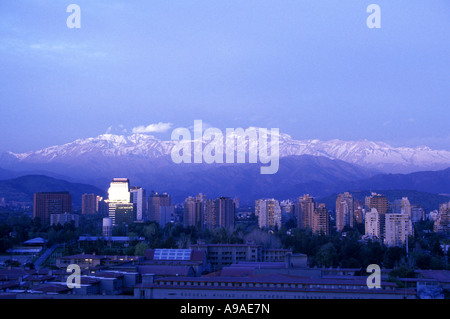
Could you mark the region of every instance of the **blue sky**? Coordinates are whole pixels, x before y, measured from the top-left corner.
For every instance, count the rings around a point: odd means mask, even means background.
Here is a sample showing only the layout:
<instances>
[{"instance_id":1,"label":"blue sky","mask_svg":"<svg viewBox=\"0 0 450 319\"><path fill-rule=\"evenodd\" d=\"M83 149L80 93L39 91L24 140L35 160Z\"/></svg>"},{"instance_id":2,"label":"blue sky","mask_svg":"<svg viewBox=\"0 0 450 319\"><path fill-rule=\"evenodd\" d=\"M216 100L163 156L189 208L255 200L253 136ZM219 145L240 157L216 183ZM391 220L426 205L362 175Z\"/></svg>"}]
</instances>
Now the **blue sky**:
<instances>
[{"instance_id":1,"label":"blue sky","mask_svg":"<svg viewBox=\"0 0 450 319\"><path fill-rule=\"evenodd\" d=\"M0 151L24 152L109 132L126 134L147 127L159 129L157 123L166 123L165 132L153 132L156 137L170 139L171 128L192 126L197 118L219 129L255 126L279 129L297 139L329 139L385 141L395 146L427 145L434 148L450 150L449 108L450 104L450 4L449 0L386 1L342 0L219 0L81 1L7 0L0 4ZM67 5L77 3L81 9L81 29L70 29L66 27ZM368 29L366 7L373 2L381 6L381 29Z\"/></svg>"}]
</instances>

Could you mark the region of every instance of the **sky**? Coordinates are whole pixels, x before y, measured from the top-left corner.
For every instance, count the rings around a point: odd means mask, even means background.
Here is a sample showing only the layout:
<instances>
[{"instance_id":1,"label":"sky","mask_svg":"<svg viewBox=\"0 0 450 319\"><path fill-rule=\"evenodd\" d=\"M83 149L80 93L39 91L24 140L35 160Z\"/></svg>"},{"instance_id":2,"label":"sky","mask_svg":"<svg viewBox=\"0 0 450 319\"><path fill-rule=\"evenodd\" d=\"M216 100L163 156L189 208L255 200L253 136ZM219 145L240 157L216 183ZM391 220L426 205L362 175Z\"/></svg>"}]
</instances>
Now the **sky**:
<instances>
[{"instance_id":1,"label":"sky","mask_svg":"<svg viewBox=\"0 0 450 319\"><path fill-rule=\"evenodd\" d=\"M196 119L220 129L256 126L277 129L297 139L329 139L383 141L395 146L413 146L426 145L433 148L450 150L450 0L340 0L157 0L137 1L115 0L6 0L0 3L0 151L26 152L106 133L122 134L147 133L162 139L170 139L170 132L177 127L191 127ZM381 7L381 28L368 28L366 22L370 14L366 9L373 2ZM66 22L71 13L65 11L71 2L80 6L81 28L68 28Z\"/></svg>"}]
</instances>

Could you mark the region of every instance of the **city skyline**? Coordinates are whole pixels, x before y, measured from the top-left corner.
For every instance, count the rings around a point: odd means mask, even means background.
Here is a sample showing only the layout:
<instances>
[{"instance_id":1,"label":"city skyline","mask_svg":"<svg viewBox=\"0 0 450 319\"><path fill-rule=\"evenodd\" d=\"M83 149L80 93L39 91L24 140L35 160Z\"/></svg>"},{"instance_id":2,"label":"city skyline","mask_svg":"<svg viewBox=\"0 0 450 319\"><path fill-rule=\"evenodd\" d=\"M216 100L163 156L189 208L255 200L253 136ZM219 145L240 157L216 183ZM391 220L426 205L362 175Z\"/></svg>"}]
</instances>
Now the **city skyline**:
<instances>
[{"instance_id":1,"label":"city skyline","mask_svg":"<svg viewBox=\"0 0 450 319\"><path fill-rule=\"evenodd\" d=\"M450 23L447 18L450 8L447 1L426 2L388 1L377 1L381 9L381 29L369 29L366 25L368 0L362 3L325 1L318 3L291 1L280 2L258 1L210 3L205 1L187 4L180 2L137 2L132 4L124 1L77 2L81 9L81 29L69 29L66 25L68 3L53 4L45 2L24 3L19 1L2 4L0 15L0 50L2 77L0 81L1 126L10 134L0 139L0 151L24 152L98 135L105 132L151 132L161 139L168 139L172 128L189 126L195 118L223 129L227 127L275 127L297 139L329 139L383 141L394 146L412 146L425 145L438 149L450 149L450 135L445 121L450 95L447 89L450 60L450 45L447 40Z\"/></svg>"}]
</instances>

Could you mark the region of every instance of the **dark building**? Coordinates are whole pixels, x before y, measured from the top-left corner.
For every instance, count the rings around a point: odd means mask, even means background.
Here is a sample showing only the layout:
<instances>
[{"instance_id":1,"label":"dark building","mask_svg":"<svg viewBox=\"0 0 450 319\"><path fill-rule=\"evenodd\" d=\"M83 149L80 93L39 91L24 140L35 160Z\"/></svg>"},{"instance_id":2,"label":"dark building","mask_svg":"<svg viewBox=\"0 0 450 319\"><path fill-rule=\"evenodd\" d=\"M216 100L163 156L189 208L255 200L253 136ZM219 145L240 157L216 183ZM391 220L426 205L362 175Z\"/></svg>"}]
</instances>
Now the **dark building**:
<instances>
[{"instance_id":1,"label":"dark building","mask_svg":"<svg viewBox=\"0 0 450 319\"><path fill-rule=\"evenodd\" d=\"M50 224L50 214L57 214L72 213L72 196L67 192L42 192L34 194L33 211L33 218L40 218L43 224Z\"/></svg>"},{"instance_id":2,"label":"dark building","mask_svg":"<svg viewBox=\"0 0 450 319\"><path fill-rule=\"evenodd\" d=\"M95 214L97 211L97 196L94 194L83 194L82 197L82 214Z\"/></svg>"},{"instance_id":3,"label":"dark building","mask_svg":"<svg viewBox=\"0 0 450 319\"><path fill-rule=\"evenodd\" d=\"M171 201L170 197L171 196L166 193L161 194L152 192L152 193L148 198L148 208L147 206L148 220L150 221L154 221L159 222L161 218L160 217L160 213L161 207L166 207L171 206Z\"/></svg>"},{"instance_id":4,"label":"dark building","mask_svg":"<svg viewBox=\"0 0 450 319\"><path fill-rule=\"evenodd\" d=\"M301 229L312 228L312 220L315 204L313 197L308 194L300 197L298 202L294 204L294 212L296 216L297 222L297 227Z\"/></svg>"},{"instance_id":5,"label":"dark building","mask_svg":"<svg viewBox=\"0 0 450 319\"><path fill-rule=\"evenodd\" d=\"M216 199L215 207L216 211L217 225L219 227L223 227L227 228L230 227L234 227L235 212L235 208L234 203L232 199L228 197L221 197Z\"/></svg>"},{"instance_id":6,"label":"dark building","mask_svg":"<svg viewBox=\"0 0 450 319\"><path fill-rule=\"evenodd\" d=\"M129 225L133 223L136 219L136 214L135 205L132 203L119 203L115 205L115 224L118 225L124 224Z\"/></svg>"},{"instance_id":7,"label":"dark building","mask_svg":"<svg viewBox=\"0 0 450 319\"><path fill-rule=\"evenodd\" d=\"M324 204L318 204L316 208L314 209L312 219L312 230L313 232L318 234L322 233L324 235L329 235L330 233L330 220L328 211Z\"/></svg>"}]
</instances>

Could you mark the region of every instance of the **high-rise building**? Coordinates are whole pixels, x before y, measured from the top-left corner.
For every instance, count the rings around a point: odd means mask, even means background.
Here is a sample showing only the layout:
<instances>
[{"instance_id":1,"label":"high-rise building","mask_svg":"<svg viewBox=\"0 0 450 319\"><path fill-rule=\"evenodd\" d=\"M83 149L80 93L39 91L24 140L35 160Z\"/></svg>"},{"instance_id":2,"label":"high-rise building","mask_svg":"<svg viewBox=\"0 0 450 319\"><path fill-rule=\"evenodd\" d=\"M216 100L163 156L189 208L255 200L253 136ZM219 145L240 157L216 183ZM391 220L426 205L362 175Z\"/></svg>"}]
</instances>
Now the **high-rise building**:
<instances>
[{"instance_id":1,"label":"high-rise building","mask_svg":"<svg viewBox=\"0 0 450 319\"><path fill-rule=\"evenodd\" d=\"M370 211L366 212L365 217L365 234L369 236L376 237L374 238L379 239L381 238L380 229L379 214L376 208L372 208Z\"/></svg>"},{"instance_id":2,"label":"high-rise building","mask_svg":"<svg viewBox=\"0 0 450 319\"><path fill-rule=\"evenodd\" d=\"M168 206L161 206L160 209L159 219L158 224L162 226L163 228L167 223L171 223L175 222L174 210L174 206L172 205Z\"/></svg>"},{"instance_id":3,"label":"high-rise building","mask_svg":"<svg viewBox=\"0 0 450 319\"><path fill-rule=\"evenodd\" d=\"M364 208L364 204L363 202L356 199L354 199L354 220L355 222L360 224L363 223L364 219L365 210Z\"/></svg>"},{"instance_id":4,"label":"high-rise building","mask_svg":"<svg viewBox=\"0 0 450 319\"><path fill-rule=\"evenodd\" d=\"M103 237L107 238L111 238L112 236L112 227L113 229L112 219L108 217L104 218L103 217L102 228Z\"/></svg>"},{"instance_id":5,"label":"high-rise building","mask_svg":"<svg viewBox=\"0 0 450 319\"><path fill-rule=\"evenodd\" d=\"M336 205L336 225L338 231L342 231L345 226L349 226L353 229L354 215L354 207L353 196L349 192L345 192L337 196Z\"/></svg>"},{"instance_id":6,"label":"high-rise building","mask_svg":"<svg viewBox=\"0 0 450 319\"><path fill-rule=\"evenodd\" d=\"M408 214L404 213L397 214L393 213L385 214L385 230L384 243L388 246L398 246L406 244L408 237L409 236L413 235L412 228L412 224Z\"/></svg>"},{"instance_id":7,"label":"high-rise building","mask_svg":"<svg viewBox=\"0 0 450 319\"><path fill-rule=\"evenodd\" d=\"M220 227L229 228L233 228L234 226L235 212L235 207L232 199L228 197L220 197L216 199L215 208L216 215L217 221L217 226Z\"/></svg>"},{"instance_id":8,"label":"high-rise building","mask_svg":"<svg viewBox=\"0 0 450 319\"><path fill-rule=\"evenodd\" d=\"M113 225L118 225L122 222L129 223L131 216L135 216L133 203L131 201L131 197L129 187L129 180L125 178L114 178L110 185L108 192L109 197L108 200L108 213Z\"/></svg>"},{"instance_id":9,"label":"high-rise building","mask_svg":"<svg viewBox=\"0 0 450 319\"><path fill-rule=\"evenodd\" d=\"M312 216L312 229L313 233L327 235L331 234L330 233L330 222L329 213L325 205L326 204L318 204L318 205L314 210Z\"/></svg>"},{"instance_id":10,"label":"high-rise building","mask_svg":"<svg viewBox=\"0 0 450 319\"><path fill-rule=\"evenodd\" d=\"M115 205L114 220L115 225L119 225L123 224L128 225L132 224L136 219L136 211L135 206L134 204L130 202L131 203L118 203Z\"/></svg>"},{"instance_id":11,"label":"high-rise building","mask_svg":"<svg viewBox=\"0 0 450 319\"><path fill-rule=\"evenodd\" d=\"M376 208L379 214L385 214L387 213L389 208L389 204L387 198L381 194L373 193L372 192L371 196L367 196L365 199L365 204L367 209L369 210L372 208Z\"/></svg>"},{"instance_id":12,"label":"high-rise building","mask_svg":"<svg viewBox=\"0 0 450 319\"><path fill-rule=\"evenodd\" d=\"M211 229L217 227L218 224L216 210L216 201L211 199L206 199L204 203L204 223L205 227Z\"/></svg>"},{"instance_id":13,"label":"high-rise building","mask_svg":"<svg viewBox=\"0 0 450 319\"><path fill-rule=\"evenodd\" d=\"M434 222L434 231L437 232L441 232L449 234L450 232L450 202L446 203L440 204L439 211Z\"/></svg>"},{"instance_id":14,"label":"high-rise building","mask_svg":"<svg viewBox=\"0 0 450 319\"><path fill-rule=\"evenodd\" d=\"M148 198L148 204L147 208L148 220L151 221L159 222L160 220L160 211L162 206L171 206L171 202L170 195L166 193L161 194L153 192L152 193Z\"/></svg>"},{"instance_id":15,"label":"high-rise building","mask_svg":"<svg viewBox=\"0 0 450 319\"><path fill-rule=\"evenodd\" d=\"M278 201L274 199L264 199L259 201L259 207L258 224L260 228L267 227L271 228L276 227L281 228L281 209L280 205Z\"/></svg>"},{"instance_id":16,"label":"high-rise building","mask_svg":"<svg viewBox=\"0 0 450 319\"><path fill-rule=\"evenodd\" d=\"M385 229L385 216L388 212L389 208L389 203L386 197L380 194L374 193L372 193L371 196L367 196L365 199L365 202L367 210L371 210L372 208L376 208L379 215L380 235L380 239L382 240L384 239Z\"/></svg>"},{"instance_id":17,"label":"high-rise building","mask_svg":"<svg viewBox=\"0 0 450 319\"><path fill-rule=\"evenodd\" d=\"M184 212L183 223L184 227L193 226L197 226L200 222L201 224L201 217L199 213L199 210L196 209L197 203L196 199L193 197L189 196L189 197L185 199L184 208Z\"/></svg>"},{"instance_id":18,"label":"high-rise building","mask_svg":"<svg viewBox=\"0 0 450 319\"><path fill-rule=\"evenodd\" d=\"M416 205L412 205L411 208L411 222L414 223L424 220L425 216L425 212L421 206Z\"/></svg>"},{"instance_id":19,"label":"high-rise building","mask_svg":"<svg viewBox=\"0 0 450 319\"><path fill-rule=\"evenodd\" d=\"M136 220L138 221L142 221L147 217L146 210L147 207L146 202L146 193L144 189L140 187L136 186L135 186L130 189L131 201L135 206L136 210Z\"/></svg>"},{"instance_id":20,"label":"high-rise building","mask_svg":"<svg viewBox=\"0 0 450 319\"><path fill-rule=\"evenodd\" d=\"M72 213L72 196L67 192L41 192L34 194L33 209L33 218L40 218L42 224L47 225L50 223L50 214L57 214Z\"/></svg>"},{"instance_id":21,"label":"high-rise building","mask_svg":"<svg viewBox=\"0 0 450 319\"><path fill-rule=\"evenodd\" d=\"M94 194L83 194L82 197L82 213L83 215L88 214L95 214L97 211L97 196Z\"/></svg>"},{"instance_id":22,"label":"high-rise building","mask_svg":"<svg viewBox=\"0 0 450 319\"><path fill-rule=\"evenodd\" d=\"M108 205L108 201L104 199L104 198L100 196L96 196L96 210L99 215L104 216L108 216L109 212Z\"/></svg>"},{"instance_id":23,"label":"high-rise building","mask_svg":"<svg viewBox=\"0 0 450 319\"><path fill-rule=\"evenodd\" d=\"M282 224L284 224L288 221L295 218L294 215L294 204L292 201L288 200L284 200L280 202Z\"/></svg>"},{"instance_id":24,"label":"high-rise building","mask_svg":"<svg viewBox=\"0 0 450 319\"><path fill-rule=\"evenodd\" d=\"M312 219L314 211L315 205L314 199L308 194L305 195L299 198L299 202L297 206L296 212L297 218L297 227L303 229L308 228L312 228Z\"/></svg>"}]
</instances>

